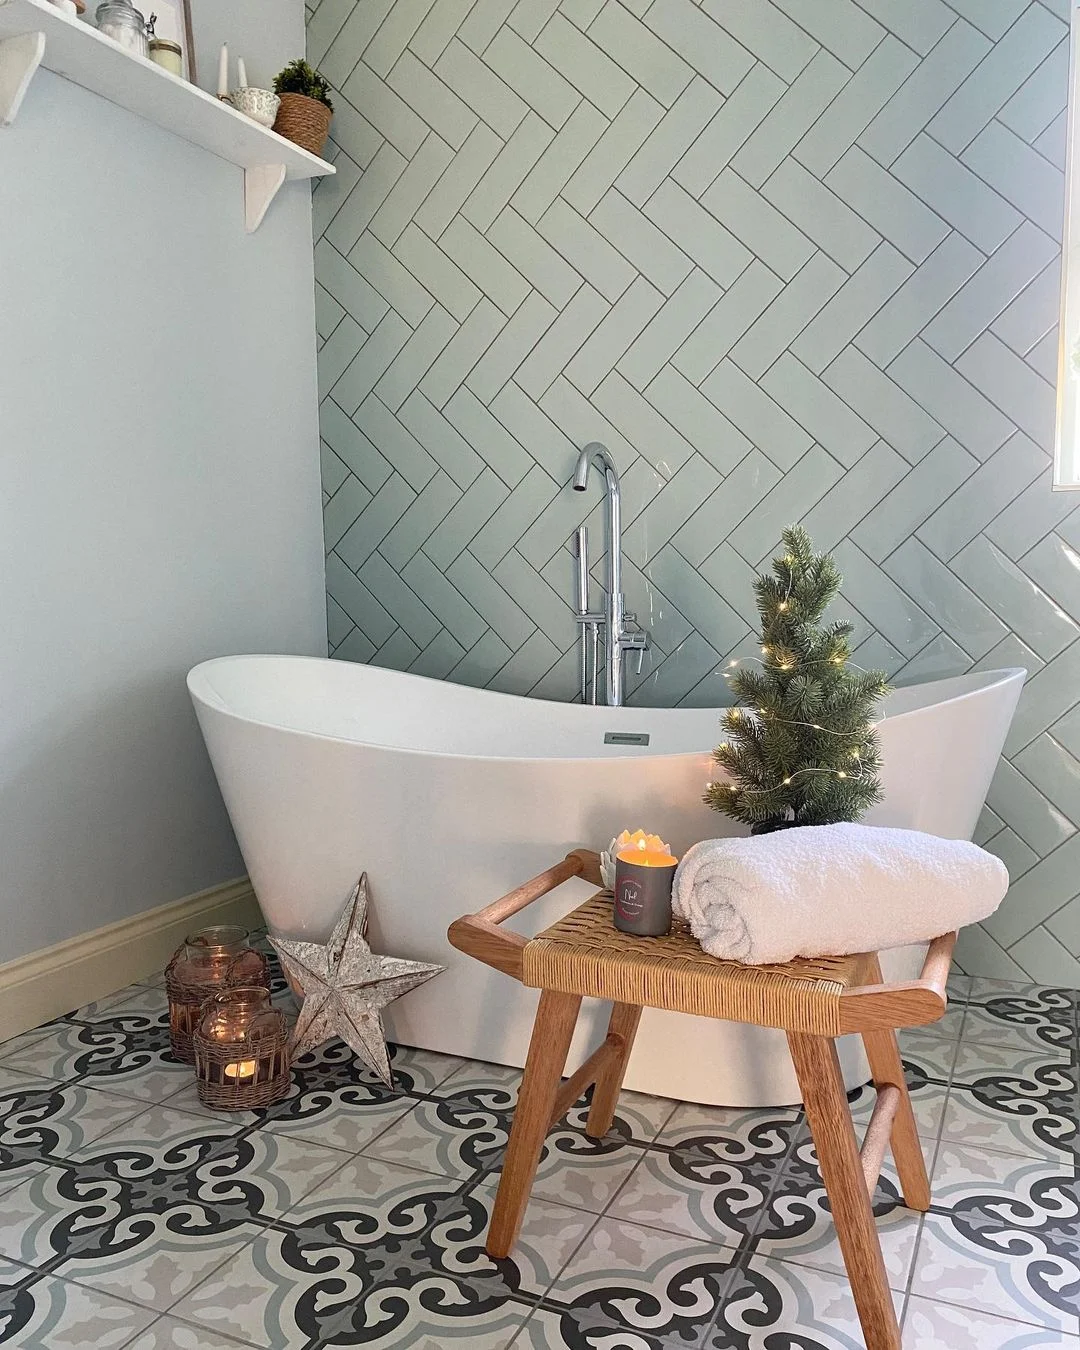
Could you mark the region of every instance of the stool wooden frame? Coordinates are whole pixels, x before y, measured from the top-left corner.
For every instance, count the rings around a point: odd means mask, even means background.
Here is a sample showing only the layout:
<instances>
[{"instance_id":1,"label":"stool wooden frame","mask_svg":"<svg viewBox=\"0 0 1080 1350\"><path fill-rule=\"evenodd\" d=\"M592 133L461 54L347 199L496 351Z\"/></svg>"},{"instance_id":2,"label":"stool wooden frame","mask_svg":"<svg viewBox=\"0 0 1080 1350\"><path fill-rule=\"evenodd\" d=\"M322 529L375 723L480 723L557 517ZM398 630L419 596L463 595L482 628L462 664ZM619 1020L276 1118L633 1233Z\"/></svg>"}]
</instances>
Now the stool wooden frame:
<instances>
[{"instance_id":1,"label":"stool wooden frame","mask_svg":"<svg viewBox=\"0 0 1080 1350\"><path fill-rule=\"evenodd\" d=\"M585 1133L599 1139L610 1129L643 1005L780 1028L787 1036L836 1229L868 1350L898 1350L901 1341L872 1208L872 1199L887 1148L892 1148L905 1204L916 1211L929 1209L930 1188L895 1033L897 1029L937 1021L947 1009L945 989L956 933L945 934L931 942L919 980L885 985L876 953L756 968L708 957L685 931L663 938L635 938L616 932L610 920L611 896L600 892L532 940L499 925L573 876L601 886L598 855L577 849L556 865L480 911L454 921L447 934L454 947L528 985L542 990L486 1246L492 1257L508 1257L517 1238L547 1133L591 1084L594 1088ZM834 1038L858 1032L863 1038L878 1097L861 1146L857 1144ZM605 1041L566 1081L562 1076L582 997L609 998L613 1003Z\"/></svg>"}]
</instances>

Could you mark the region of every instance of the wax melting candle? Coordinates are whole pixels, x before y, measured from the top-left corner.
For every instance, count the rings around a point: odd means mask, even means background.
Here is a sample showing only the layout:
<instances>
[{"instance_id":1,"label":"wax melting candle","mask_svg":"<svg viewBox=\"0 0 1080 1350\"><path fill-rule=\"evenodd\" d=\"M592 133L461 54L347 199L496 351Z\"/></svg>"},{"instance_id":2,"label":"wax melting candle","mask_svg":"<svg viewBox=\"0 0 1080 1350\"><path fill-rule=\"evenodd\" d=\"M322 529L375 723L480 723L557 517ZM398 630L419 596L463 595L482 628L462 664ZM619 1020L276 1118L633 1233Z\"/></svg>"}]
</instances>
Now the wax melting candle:
<instances>
[{"instance_id":1,"label":"wax melting candle","mask_svg":"<svg viewBox=\"0 0 1080 1350\"><path fill-rule=\"evenodd\" d=\"M229 1079L241 1081L254 1077L256 1070L256 1060L246 1060L228 1064L224 1067L224 1075Z\"/></svg>"},{"instance_id":2,"label":"wax melting candle","mask_svg":"<svg viewBox=\"0 0 1080 1350\"><path fill-rule=\"evenodd\" d=\"M677 865L678 859L665 850L635 848L622 850L617 855L618 859L638 866L651 867L665 867Z\"/></svg>"},{"instance_id":3,"label":"wax melting candle","mask_svg":"<svg viewBox=\"0 0 1080 1350\"><path fill-rule=\"evenodd\" d=\"M614 843L615 858L614 921L616 929L641 936L659 936L671 931L671 888L677 861L666 843L657 836L639 830L631 834L624 831Z\"/></svg>"}]
</instances>

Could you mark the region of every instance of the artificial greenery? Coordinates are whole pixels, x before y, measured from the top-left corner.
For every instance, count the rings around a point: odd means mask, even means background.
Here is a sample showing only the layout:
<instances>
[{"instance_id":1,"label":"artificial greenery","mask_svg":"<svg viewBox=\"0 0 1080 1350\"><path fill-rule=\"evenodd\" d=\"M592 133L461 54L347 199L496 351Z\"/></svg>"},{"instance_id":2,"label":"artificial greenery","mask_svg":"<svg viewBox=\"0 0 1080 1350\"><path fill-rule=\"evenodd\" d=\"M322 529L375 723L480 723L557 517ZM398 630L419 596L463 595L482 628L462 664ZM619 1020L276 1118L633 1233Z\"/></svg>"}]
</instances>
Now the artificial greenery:
<instances>
[{"instance_id":1,"label":"artificial greenery","mask_svg":"<svg viewBox=\"0 0 1080 1350\"><path fill-rule=\"evenodd\" d=\"M713 760L727 772L727 780L710 783L704 796L708 805L746 824L770 829L782 822L805 826L855 820L881 798L879 749L873 721L874 707L888 690L885 673L848 668L852 625L845 621L821 623L823 612L840 588L842 577L832 556L815 553L810 537L800 526L783 531L784 555L773 560L772 575L761 575L754 584L762 627L760 668L741 668L733 660L729 683L740 706L727 709L722 720L727 739L714 752Z\"/></svg>"},{"instance_id":2,"label":"artificial greenery","mask_svg":"<svg viewBox=\"0 0 1080 1350\"><path fill-rule=\"evenodd\" d=\"M320 102L333 112L333 105L329 97L330 86L326 79L310 66L306 60L298 59L290 63L274 78L274 91L279 94L288 93L299 94Z\"/></svg>"}]
</instances>

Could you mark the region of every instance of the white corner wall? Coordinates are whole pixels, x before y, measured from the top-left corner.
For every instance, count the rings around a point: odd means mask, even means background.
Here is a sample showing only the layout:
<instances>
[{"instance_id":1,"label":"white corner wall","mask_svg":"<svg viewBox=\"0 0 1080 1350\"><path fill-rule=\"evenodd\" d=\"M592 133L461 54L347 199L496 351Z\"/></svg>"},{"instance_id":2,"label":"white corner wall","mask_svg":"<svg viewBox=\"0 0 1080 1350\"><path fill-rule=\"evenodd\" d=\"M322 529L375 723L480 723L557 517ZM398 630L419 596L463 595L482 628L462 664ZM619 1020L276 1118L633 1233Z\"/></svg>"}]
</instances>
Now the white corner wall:
<instances>
[{"instance_id":1,"label":"white corner wall","mask_svg":"<svg viewBox=\"0 0 1080 1350\"><path fill-rule=\"evenodd\" d=\"M256 236L243 231L241 171L44 71L37 77L15 126L0 132L0 962L233 878L244 871L185 692L184 673L202 658L239 650L325 653L309 186L287 183ZM262 0L228 6L231 39L257 80L304 50L301 0ZM221 7L201 0L195 11L201 83L214 83Z\"/></svg>"}]
</instances>

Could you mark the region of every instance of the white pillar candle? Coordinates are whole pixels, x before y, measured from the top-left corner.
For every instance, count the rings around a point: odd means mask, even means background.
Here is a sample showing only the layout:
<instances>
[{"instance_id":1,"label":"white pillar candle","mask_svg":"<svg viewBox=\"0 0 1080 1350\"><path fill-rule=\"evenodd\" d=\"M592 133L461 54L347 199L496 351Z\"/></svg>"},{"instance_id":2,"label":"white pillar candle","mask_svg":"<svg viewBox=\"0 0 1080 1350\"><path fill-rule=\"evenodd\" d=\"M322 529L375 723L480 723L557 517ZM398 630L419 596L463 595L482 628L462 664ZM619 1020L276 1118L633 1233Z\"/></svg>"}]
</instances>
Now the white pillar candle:
<instances>
[{"instance_id":1,"label":"white pillar candle","mask_svg":"<svg viewBox=\"0 0 1080 1350\"><path fill-rule=\"evenodd\" d=\"M237 59L239 87L244 88L248 87L247 73L245 63L242 57Z\"/></svg>"},{"instance_id":2,"label":"white pillar candle","mask_svg":"<svg viewBox=\"0 0 1080 1350\"><path fill-rule=\"evenodd\" d=\"M226 43L222 45L219 57L218 86L218 97L223 99L228 93L228 45Z\"/></svg>"}]
</instances>

